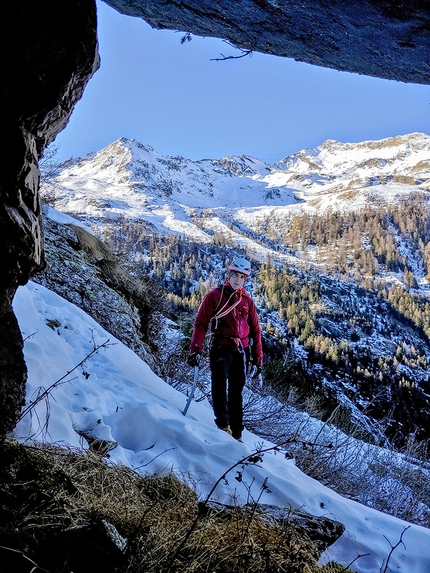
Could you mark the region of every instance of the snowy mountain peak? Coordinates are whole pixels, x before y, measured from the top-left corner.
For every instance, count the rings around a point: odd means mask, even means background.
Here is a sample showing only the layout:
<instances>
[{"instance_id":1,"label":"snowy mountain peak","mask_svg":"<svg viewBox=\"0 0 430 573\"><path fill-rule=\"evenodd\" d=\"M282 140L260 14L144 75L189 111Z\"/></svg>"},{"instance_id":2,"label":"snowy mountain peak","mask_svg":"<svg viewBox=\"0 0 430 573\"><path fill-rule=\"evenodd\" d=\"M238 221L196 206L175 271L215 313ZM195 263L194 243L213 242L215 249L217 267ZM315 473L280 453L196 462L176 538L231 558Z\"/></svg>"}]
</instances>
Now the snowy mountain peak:
<instances>
[{"instance_id":1,"label":"snowy mountain peak","mask_svg":"<svg viewBox=\"0 0 430 573\"><path fill-rule=\"evenodd\" d=\"M161 231L179 233L198 241L211 242L214 233L221 233L235 244L251 248L259 260L273 255L260 247L248 236L257 230L256 223L276 215L277 219L288 221L296 214L304 211L319 213L329 209L333 211L356 210L373 201L391 201L410 193L430 191L430 137L422 132L407 135L357 143L343 143L329 139L318 147L301 150L272 165L246 155L194 161L178 156L161 156L153 148L134 139L121 138L95 153L61 164L57 175L41 191L55 197L51 205L62 211L81 218L88 225L119 218L147 221ZM231 229L231 221L247 230L247 238ZM197 221L194 216L203 210L211 214L202 221Z\"/></svg>"},{"instance_id":2,"label":"snowy mountain peak","mask_svg":"<svg viewBox=\"0 0 430 573\"><path fill-rule=\"evenodd\" d=\"M348 169L366 167L380 169L387 167L386 171L391 169L410 170L422 161L428 161L430 157L430 137L423 133L413 133L407 135L387 138L380 140L355 143L342 143L338 141L329 139L316 148L311 148L302 150L293 155L284 158L276 164L277 168L297 171L302 173L308 171L323 173L329 176L336 176ZM372 176L376 173L372 172Z\"/></svg>"}]
</instances>

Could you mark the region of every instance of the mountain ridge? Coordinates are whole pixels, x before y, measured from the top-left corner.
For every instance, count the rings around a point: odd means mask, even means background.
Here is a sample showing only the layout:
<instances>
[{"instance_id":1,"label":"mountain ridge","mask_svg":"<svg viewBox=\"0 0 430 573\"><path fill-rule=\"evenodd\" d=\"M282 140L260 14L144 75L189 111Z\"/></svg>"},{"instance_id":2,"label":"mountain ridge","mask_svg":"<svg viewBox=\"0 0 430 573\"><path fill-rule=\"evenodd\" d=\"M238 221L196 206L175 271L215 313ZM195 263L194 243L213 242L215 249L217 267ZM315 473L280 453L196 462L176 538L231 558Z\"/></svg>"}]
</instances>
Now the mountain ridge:
<instances>
[{"instance_id":1,"label":"mountain ridge","mask_svg":"<svg viewBox=\"0 0 430 573\"><path fill-rule=\"evenodd\" d=\"M87 224L119 254L137 277L148 274L161 282L176 309L191 313L225 266L229 253L250 257L257 276L252 288L260 308L270 360L286 365L291 361L304 375L309 387L318 387L331 406L339 402L367 408L375 391L379 397L371 416L388 411L392 393L399 395L396 424L389 436L401 435L401 441L414 427L426 427L426 395L429 383L426 364L430 363L430 324L427 315L430 293L430 240L428 182L425 172L430 151L430 136L418 133L373 142L343 144L330 140L309 152L299 151L290 161L297 167L267 172L268 165L246 156L194 162L178 157L161 156L151 147L123 137L100 151L59 170L52 185L54 206ZM339 159L346 144L354 167L348 175ZM319 173L303 171L304 160L325 162ZM391 158L396 162L397 176L386 161ZM410 407L402 402L407 393ZM421 413L415 413L417 403Z\"/></svg>"},{"instance_id":2,"label":"mountain ridge","mask_svg":"<svg viewBox=\"0 0 430 573\"><path fill-rule=\"evenodd\" d=\"M427 194L430 190L430 136L422 133L411 134L354 144L327 140L318 147L302 150L272 165L246 155L194 161L176 156L161 156L153 148L134 139L121 138L102 149L84 157L67 161L56 167L55 175L41 185L42 195L53 207L82 220L88 225L103 225L103 221L114 221L122 218L150 223L160 232L176 233L198 241L211 242L215 233L227 236L233 245L243 246L255 254L256 260L264 261L270 256L273 260L286 261L285 253L264 249L254 241L230 228L232 221L251 235L259 232L261 222L275 216L288 225L291 218L301 213L318 214L331 211L354 211L372 203L393 202L417 192Z\"/></svg>"}]
</instances>

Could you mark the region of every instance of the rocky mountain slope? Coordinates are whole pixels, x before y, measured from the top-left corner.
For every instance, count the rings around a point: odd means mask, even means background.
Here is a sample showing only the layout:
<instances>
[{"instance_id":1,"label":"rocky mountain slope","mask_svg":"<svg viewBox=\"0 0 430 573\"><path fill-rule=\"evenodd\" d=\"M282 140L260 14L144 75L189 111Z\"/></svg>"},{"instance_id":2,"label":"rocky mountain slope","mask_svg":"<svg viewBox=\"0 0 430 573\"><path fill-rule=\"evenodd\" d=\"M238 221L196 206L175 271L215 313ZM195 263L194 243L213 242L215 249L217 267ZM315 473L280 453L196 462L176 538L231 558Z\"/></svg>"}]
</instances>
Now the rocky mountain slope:
<instances>
[{"instance_id":1,"label":"rocky mountain slope","mask_svg":"<svg viewBox=\"0 0 430 573\"><path fill-rule=\"evenodd\" d=\"M164 287L174 316L184 311L190 317L207 289L221 278L226 259L238 252L252 258L257 278L250 287L259 304L265 339L266 364L265 379L278 393L293 385L302 394L316 393L323 399L322 416L328 416L339 404L366 439L384 442L387 437L403 445L411 435L427 439L430 414L428 364L430 360L428 283L430 231L428 224L428 193L430 189L430 137L424 134L410 135L350 145L328 140L317 148L304 150L270 165L248 156L190 161L180 157L161 157L151 148L136 141L122 139L82 159L73 159L59 166L41 188L45 201L63 212L73 215L108 243L136 277L150 276Z\"/></svg>"},{"instance_id":2,"label":"rocky mountain slope","mask_svg":"<svg viewBox=\"0 0 430 573\"><path fill-rule=\"evenodd\" d=\"M122 219L145 222L159 231L177 233L200 242L212 242L215 232L227 236L233 245L249 249L252 258L263 261L269 256L276 260L293 262L278 246L269 249L253 240L249 233L261 234L260 225L275 216L284 226L298 213L317 213L344 210L356 211L366 205L386 201L396 201L399 197L418 192L427 193L430 188L430 136L418 133L377 141L350 145L328 140L317 148L303 150L272 165L247 156L191 161L180 157L160 156L153 149L134 140L120 139L97 153L63 163L54 177L44 186L43 193L57 209L78 217L89 225L104 224Z\"/></svg>"}]
</instances>

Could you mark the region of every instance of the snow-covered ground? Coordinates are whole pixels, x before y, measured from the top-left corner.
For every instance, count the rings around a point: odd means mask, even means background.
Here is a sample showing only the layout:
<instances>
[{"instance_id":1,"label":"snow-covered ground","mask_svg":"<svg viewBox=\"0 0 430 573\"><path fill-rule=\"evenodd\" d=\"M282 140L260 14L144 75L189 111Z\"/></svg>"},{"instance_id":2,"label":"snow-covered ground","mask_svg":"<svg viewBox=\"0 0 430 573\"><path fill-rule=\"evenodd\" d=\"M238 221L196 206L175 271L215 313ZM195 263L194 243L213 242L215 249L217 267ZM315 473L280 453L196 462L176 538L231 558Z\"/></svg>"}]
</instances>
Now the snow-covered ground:
<instances>
[{"instance_id":1,"label":"snow-covered ground","mask_svg":"<svg viewBox=\"0 0 430 573\"><path fill-rule=\"evenodd\" d=\"M41 390L54 384L48 399L39 401L17 426L16 437L22 441L34 439L79 447L85 447L78 430L118 444L110 453L110 463L124 464L143 473L175 472L183 479L194 483L200 496L204 497L223 473L241 459L259 448L272 446L246 430L243 445L215 427L210 406L207 402L192 403L186 417L182 413L187 398L158 378L140 358L101 328L96 322L78 308L41 286L31 282L17 290L14 307L25 341L25 355L29 372L27 400L34 401ZM325 516L343 523L346 529L340 539L323 554L321 563L333 560L346 566L353 561L352 569L362 573L377 573L383 571L391 549L399 543L390 556L388 571L400 573L430 573L430 530L407 523L344 498L303 473L279 452L265 452L262 463L246 466L243 478L248 485L254 478L257 490L267 477L270 493L264 492L261 502L301 508L311 514ZM240 501L247 501L248 493L244 485L231 478L228 485L221 482L213 496L223 502L230 503L233 496ZM93 349L109 340L79 368L75 368ZM62 382L55 385L67 372L71 372Z\"/></svg>"}]
</instances>

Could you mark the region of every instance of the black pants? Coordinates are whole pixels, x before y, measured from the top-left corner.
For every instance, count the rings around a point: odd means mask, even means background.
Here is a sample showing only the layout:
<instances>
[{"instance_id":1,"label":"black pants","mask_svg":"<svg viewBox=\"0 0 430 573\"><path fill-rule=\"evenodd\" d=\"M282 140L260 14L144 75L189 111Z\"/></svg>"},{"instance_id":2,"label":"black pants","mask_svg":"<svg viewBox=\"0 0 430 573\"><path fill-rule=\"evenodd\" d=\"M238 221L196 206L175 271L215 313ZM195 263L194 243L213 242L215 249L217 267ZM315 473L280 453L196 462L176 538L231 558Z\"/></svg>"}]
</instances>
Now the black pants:
<instances>
[{"instance_id":1,"label":"black pants","mask_svg":"<svg viewBox=\"0 0 430 573\"><path fill-rule=\"evenodd\" d=\"M212 394L213 408L215 416L215 422L218 427L223 427L230 426L232 433L235 438L240 438L243 430L243 418L242 391L245 384L246 376L246 359L245 352L240 348L234 347L230 346L220 346L212 348L210 354L210 365L212 377Z\"/></svg>"}]
</instances>

